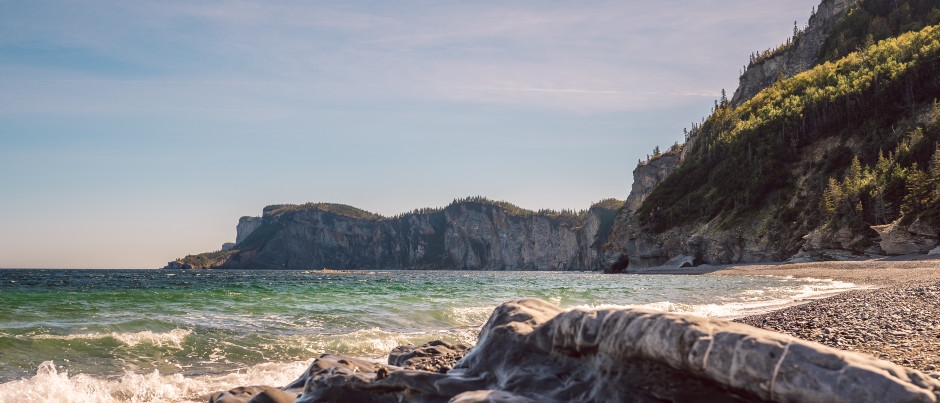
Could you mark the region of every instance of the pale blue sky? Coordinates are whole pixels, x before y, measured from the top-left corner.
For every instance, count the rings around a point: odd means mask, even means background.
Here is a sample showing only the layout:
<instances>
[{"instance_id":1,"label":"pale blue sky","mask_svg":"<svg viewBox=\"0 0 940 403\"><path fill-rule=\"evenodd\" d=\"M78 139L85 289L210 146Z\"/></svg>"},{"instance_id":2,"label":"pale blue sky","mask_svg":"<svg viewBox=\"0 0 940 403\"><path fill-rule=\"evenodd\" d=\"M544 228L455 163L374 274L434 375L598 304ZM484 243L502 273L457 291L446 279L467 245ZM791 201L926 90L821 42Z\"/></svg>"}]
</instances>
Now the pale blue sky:
<instances>
[{"instance_id":1,"label":"pale blue sky","mask_svg":"<svg viewBox=\"0 0 940 403\"><path fill-rule=\"evenodd\" d=\"M666 147L682 139L682 129L706 115L723 87L731 94L750 52L781 44L792 32L794 20L804 25L817 0L481 1L132 1L0 0L0 267L157 267L186 254L214 250L234 237L238 216L259 214L266 204L336 201L390 216L419 207L442 206L461 196L482 195L530 208L582 209L603 198L628 196L634 165L657 145Z\"/></svg>"}]
</instances>

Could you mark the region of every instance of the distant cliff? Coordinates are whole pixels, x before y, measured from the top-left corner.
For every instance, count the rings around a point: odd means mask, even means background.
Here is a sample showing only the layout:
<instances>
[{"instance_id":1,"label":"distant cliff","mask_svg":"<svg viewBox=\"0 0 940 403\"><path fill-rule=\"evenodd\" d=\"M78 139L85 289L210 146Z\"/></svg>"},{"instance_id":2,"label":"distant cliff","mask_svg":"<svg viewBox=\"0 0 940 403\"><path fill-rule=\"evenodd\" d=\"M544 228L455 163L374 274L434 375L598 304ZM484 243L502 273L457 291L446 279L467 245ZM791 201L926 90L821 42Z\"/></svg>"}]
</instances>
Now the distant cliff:
<instances>
[{"instance_id":1,"label":"distant cliff","mask_svg":"<svg viewBox=\"0 0 940 403\"><path fill-rule=\"evenodd\" d=\"M235 246L242 243L254 231L262 225L262 221L261 217L244 216L239 219L236 229L237 233L236 237Z\"/></svg>"},{"instance_id":2,"label":"distant cliff","mask_svg":"<svg viewBox=\"0 0 940 403\"><path fill-rule=\"evenodd\" d=\"M524 270L596 270L601 268L600 248L605 242L617 210L623 202L610 199L581 212L528 211L504 202L493 202L479 197L453 203L442 209L433 209L386 218L347 206L334 204L280 205L266 207L261 217L244 217L239 221L237 243L233 251L190 256L170 263L167 267L247 269L429 269Z\"/></svg>"}]
</instances>

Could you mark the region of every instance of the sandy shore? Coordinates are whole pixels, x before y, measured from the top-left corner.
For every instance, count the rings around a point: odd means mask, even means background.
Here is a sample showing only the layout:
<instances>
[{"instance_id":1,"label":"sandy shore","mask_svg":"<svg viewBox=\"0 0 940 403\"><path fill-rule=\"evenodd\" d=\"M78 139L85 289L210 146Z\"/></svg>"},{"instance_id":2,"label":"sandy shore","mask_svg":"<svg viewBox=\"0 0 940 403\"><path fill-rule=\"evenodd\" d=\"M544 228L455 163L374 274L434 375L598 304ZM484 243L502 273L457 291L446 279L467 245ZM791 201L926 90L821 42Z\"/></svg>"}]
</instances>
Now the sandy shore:
<instances>
[{"instance_id":1,"label":"sandy shore","mask_svg":"<svg viewBox=\"0 0 940 403\"><path fill-rule=\"evenodd\" d=\"M871 290L856 290L825 298L817 299L768 313L741 318L736 321L779 332L844 350L864 353L928 373L940 379L940 255L922 255L849 262L816 262L810 263L716 266L687 269L648 269L643 273L719 275L769 275L831 279L877 287Z\"/></svg>"}]
</instances>

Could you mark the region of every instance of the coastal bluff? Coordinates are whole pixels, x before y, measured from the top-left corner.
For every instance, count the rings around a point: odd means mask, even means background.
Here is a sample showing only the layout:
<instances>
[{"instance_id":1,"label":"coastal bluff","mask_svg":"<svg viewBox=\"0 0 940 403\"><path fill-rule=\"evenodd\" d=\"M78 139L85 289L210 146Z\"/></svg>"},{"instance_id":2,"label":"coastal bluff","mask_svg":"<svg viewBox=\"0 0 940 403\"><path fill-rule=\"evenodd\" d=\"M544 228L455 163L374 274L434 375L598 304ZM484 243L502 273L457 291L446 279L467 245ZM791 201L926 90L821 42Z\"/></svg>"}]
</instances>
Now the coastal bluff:
<instances>
[{"instance_id":1,"label":"coastal bluff","mask_svg":"<svg viewBox=\"0 0 940 403\"><path fill-rule=\"evenodd\" d=\"M523 299L499 305L481 331L477 345L451 367L445 361L467 351L465 347L439 343L395 349L387 365L326 353L315 360L300 378L283 388L264 386L241 387L213 394L209 403L308 402L356 401L361 402L633 402L754 402L936 402L940 396L940 383L922 373L867 356L839 350L734 322L637 309L566 310L539 299ZM434 372L415 369L416 356L418 362L441 361Z\"/></svg>"},{"instance_id":2,"label":"coastal bluff","mask_svg":"<svg viewBox=\"0 0 940 403\"><path fill-rule=\"evenodd\" d=\"M262 217L242 217L237 226L237 242L228 250L188 256L169 263L167 269L193 269L216 268L229 269L344 270L367 269L536 270L601 270L600 248L605 242L622 201L611 199L594 204L590 209L578 212L545 210L537 211L526 210L505 202L497 202L477 197L457 201L441 209L423 209L393 217L385 217L342 204L312 203L301 205L276 205L265 207Z\"/></svg>"}]
</instances>

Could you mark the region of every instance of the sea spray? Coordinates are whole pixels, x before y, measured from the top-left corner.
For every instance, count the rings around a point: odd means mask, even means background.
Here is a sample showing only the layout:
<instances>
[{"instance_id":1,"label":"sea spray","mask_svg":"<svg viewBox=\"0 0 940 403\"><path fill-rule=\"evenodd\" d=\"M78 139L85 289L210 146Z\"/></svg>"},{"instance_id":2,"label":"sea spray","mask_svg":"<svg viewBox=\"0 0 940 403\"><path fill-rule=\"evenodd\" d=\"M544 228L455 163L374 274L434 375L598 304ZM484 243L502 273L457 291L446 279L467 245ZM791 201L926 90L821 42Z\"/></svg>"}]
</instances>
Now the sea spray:
<instances>
[{"instance_id":1,"label":"sea spray","mask_svg":"<svg viewBox=\"0 0 940 403\"><path fill-rule=\"evenodd\" d=\"M117 378L104 378L83 374L72 375L59 369L52 360L41 363L34 376L0 384L0 403L46 402L105 403L125 403L205 402L210 394L216 391L229 389L234 385L249 385L256 384L283 385L292 381L303 372L310 362L266 363L225 373L188 377L178 374L163 375L156 371L144 374L127 373Z\"/></svg>"}]
</instances>

